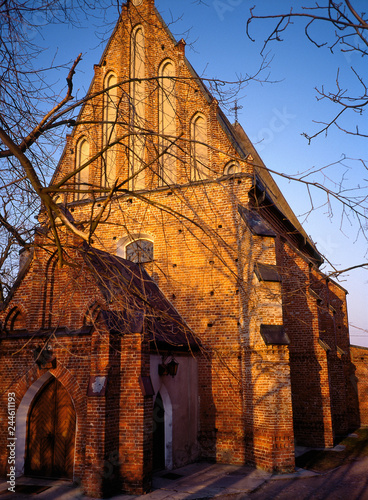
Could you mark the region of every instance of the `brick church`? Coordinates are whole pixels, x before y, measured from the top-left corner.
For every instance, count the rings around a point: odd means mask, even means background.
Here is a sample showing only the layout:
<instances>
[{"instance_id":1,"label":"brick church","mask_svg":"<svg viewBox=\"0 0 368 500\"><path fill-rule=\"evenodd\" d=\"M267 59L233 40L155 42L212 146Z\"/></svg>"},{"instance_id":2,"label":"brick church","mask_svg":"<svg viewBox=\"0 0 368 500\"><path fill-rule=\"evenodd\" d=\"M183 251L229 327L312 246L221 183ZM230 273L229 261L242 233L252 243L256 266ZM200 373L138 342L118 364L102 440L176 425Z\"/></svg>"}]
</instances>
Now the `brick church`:
<instances>
[{"instance_id":1,"label":"brick church","mask_svg":"<svg viewBox=\"0 0 368 500\"><path fill-rule=\"evenodd\" d=\"M186 58L184 40L176 41L156 10L153 0L129 0L123 7L118 23L95 70L88 96L66 141L65 149L51 183L55 202L62 208L73 230L41 213L33 247L22 254L18 278L0 310L1 428L1 449L6 451L8 394L14 394L16 402L16 475L64 478L81 482L88 495L100 497L121 491L137 494L149 491L153 472L173 469L198 460L252 465L277 472L292 471L295 466L295 444L330 448L337 439L360 425L357 384L350 352L345 289L319 271L323 259L297 219L239 123L231 124ZM5 477L8 472L7 455L1 454L0 471Z\"/></svg>"}]
</instances>

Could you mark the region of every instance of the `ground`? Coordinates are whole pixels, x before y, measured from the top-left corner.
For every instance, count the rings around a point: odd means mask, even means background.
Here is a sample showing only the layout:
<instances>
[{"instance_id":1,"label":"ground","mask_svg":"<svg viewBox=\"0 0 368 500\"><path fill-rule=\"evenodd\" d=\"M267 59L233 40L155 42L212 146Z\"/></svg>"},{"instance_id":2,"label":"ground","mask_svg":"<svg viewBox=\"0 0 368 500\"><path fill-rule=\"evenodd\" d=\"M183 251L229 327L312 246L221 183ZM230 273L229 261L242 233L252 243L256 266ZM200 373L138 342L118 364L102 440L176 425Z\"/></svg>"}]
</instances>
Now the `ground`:
<instances>
[{"instance_id":1,"label":"ground","mask_svg":"<svg viewBox=\"0 0 368 500\"><path fill-rule=\"evenodd\" d=\"M141 497L126 495L113 496L114 500L194 500L218 499L223 500L296 500L339 500L368 500L368 428L364 428L344 439L332 450L309 450L297 459L297 464L304 465L293 474L275 475L249 467L202 463L189 465L175 471L158 474L154 480L154 491ZM22 485L36 485L40 487L38 494L34 490L32 497L36 493L39 500L90 500L90 497L85 497L78 486L65 481L36 480L29 478L19 478L17 482L18 488ZM0 483L0 495L2 499L15 498L20 500L30 498L31 493L26 493L24 489L14 493L6 494L6 481Z\"/></svg>"},{"instance_id":2,"label":"ground","mask_svg":"<svg viewBox=\"0 0 368 500\"><path fill-rule=\"evenodd\" d=\"M240 496L238 498L257 500L273 499L288 500L311 500L333 500L337 499L346 500L368 500L368 478L367 474L368 466L368 457L364 457L347 463L332 471L314 477L290 480L272 480L265 483L259 488L248 495ZM220 497L225 499L225 496Z\"/></svg>"}]
</instances>

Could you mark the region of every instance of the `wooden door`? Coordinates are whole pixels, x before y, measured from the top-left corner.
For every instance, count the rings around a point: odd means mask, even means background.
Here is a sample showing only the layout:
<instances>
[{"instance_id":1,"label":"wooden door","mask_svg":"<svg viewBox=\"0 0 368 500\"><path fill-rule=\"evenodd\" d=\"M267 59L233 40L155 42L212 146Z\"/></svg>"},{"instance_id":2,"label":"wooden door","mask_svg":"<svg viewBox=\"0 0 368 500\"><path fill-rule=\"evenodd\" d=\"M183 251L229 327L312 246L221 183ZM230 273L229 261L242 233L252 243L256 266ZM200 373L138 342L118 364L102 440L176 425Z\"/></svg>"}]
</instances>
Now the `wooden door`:
<instances>
[{"instance_id":1,"label":"wooden door","mask_svg":"<svg viewBox=\"0 0 368 500\"><path fill-rule=\"evenodd\" d=\"M160 393L158 393L154 404L153 415L153 471L159 471L165 469L165 412L163 402Z\"/></svg>"},{"instance_id":2,"label":"wooden door","mask_svg":"<svg viewBox=\"0 0 368 500\"><path fill-rule=\"evenodd\" d=\"M25 474L36 476L67 478L72 479L73 474L76 416L72 401L62 384L53 377L40 391L30 408L28 420L27 453L25 467Z\"/></svg>"}]
</instances>

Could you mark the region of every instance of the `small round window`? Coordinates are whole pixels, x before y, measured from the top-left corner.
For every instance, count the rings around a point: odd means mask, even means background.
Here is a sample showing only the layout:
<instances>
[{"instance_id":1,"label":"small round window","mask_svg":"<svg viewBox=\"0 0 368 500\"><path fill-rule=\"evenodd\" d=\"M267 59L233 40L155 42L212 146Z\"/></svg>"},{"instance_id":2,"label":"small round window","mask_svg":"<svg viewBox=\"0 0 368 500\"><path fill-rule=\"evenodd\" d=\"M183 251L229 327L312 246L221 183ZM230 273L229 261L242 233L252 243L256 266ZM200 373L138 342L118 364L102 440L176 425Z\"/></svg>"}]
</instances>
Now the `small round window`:
<instances>
[{"instance_id":1,"label":"small round window","mask_svg":"<svg viewBox=\"0 0 368 500\"><path fill-rule=\"evenodd\" d=\"M153 244L150 240L140 239L132 242L126 246L126 259L136 263L140 263L149 262L153 260Z\"/></svg>"}]
</instances>

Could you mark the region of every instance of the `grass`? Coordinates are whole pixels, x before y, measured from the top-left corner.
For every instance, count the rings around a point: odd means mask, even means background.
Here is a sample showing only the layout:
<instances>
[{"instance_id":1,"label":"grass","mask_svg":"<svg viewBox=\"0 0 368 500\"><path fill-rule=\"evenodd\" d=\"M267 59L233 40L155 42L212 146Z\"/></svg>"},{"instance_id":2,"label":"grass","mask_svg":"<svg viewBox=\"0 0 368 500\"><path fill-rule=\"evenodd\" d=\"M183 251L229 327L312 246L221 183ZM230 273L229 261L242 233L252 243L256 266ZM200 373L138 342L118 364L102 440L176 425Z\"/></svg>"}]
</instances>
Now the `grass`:
<instances>
[{"instance_id":1,"label":"grass","mask_svg":"<svg viewBox=\"0 0 368 500\"><path fill-rule=\"evenodd\" d=\"M343 451L323 450L310 450L296 459L296 466L302 468L319 472L325 472L331 470L351 461L363 457L368 456L368 428L361 428L354 432L359 436L357 438L353 437L347 437L337 444L346 446Z\"/></svg>"}]
</instances>

